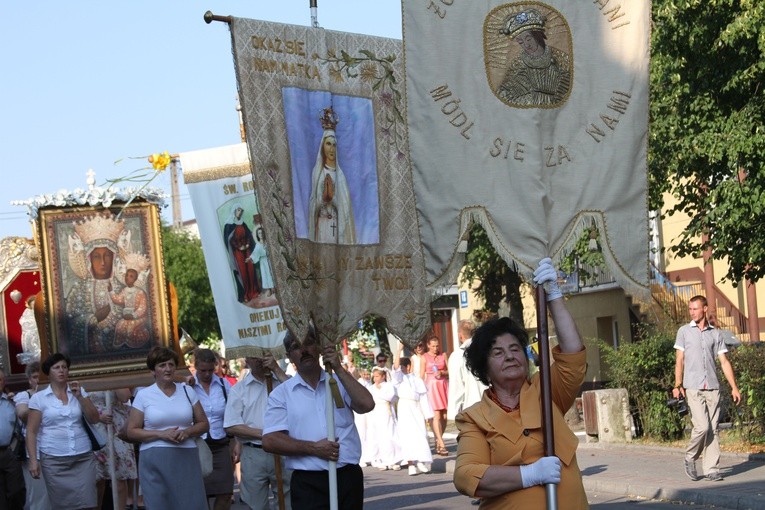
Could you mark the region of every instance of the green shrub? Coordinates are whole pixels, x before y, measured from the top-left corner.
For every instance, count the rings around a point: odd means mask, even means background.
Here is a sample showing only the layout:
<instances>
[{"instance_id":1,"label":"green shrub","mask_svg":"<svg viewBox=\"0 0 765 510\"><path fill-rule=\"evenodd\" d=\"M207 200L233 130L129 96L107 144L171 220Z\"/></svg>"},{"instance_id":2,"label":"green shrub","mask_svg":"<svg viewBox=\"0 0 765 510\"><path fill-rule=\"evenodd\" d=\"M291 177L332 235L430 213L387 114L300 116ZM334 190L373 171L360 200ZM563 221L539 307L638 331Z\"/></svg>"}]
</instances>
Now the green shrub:
<instances>
[{"instance_id":1,"label":"green shrub","mask_svg":"<svg viewBox=\"0 0 765 510\"><path fill-rule=\"evenodd\" d=\"M602 358L608 368L609 388L623 388L627 390L635 419L639 421L636 430L642 429L643 434L651 438L665 441L681 438L684 431L685 419L667 405L667 399L672 396L668 391L674 384L675 353L673 348L675 335L667 331L652 331L646 330L639 342L623 344L616 350L604 342L598 342Z\"/></svg>"},{"instance_id":2,"label":"green shrub","mask_svg":"<svg viewBox=\"0 0 765 510\"><path fill-rule=\"evenodd\" d=\"M742 398L741 402L737 407L732 403L731 390L724 376L720 373L721 393L724 408L728 412L722 416L732 421L740 433L742 438L751 443L761 443L765 441L765 345L744 345L728 353Z\"/></svg>"}]
</instances>

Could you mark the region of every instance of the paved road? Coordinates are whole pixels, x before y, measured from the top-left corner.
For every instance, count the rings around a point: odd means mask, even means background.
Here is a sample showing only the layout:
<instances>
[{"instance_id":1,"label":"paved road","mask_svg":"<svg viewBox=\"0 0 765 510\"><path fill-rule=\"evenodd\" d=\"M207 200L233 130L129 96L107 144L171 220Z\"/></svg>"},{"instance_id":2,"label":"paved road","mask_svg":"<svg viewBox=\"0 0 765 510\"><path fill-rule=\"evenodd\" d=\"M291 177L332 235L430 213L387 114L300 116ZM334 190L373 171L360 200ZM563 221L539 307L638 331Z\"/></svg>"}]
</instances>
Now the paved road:
<instances>
[{"instance_id":1,"label":"paved road","mask_svg":"<svg viewBox=\"0 0 765 510\"><path fill-rule=\"evenodd\" d=\"M688 480L682 481L683 474L680 470L682 455L670 450L644 451L638 448L630 450L610 449L595 446L581 445L578 455L588 499L593 510L677 510L681 508L707 509L716 508L765 508L765 506L709 506L705 501L684 504L682 497L691 489L714 492L706 495L707 501L718 501L715 496L723 496L726 489L744 493L748 490L742 483L745 479L757 479L765 468L765 463L755 462L750 472L735 475L740 478L737 482L733 470L728 470L727 465L739 463L740 471L744 467L737 459L726 459L724 472L731 475L727 482L700 482L696 485ZM451 482L456 448L455 438L450 434L445 439L451 454L447 457L434 457L432 473L409 476L406 470L396 471L380 471L371 467L364 468L364 510L393 510L397 509L426 510L445 510L473 508L469 498L458 493ZM669 491L675 483L683 488L681 492L673 493ZM247 510L244 504L233 505L235 510ZM657 483L658 490L649 492L650 483ZM667 480L666 488L660 480ZM748 491L756 491L755 487L749 487ZM725 487L736 482L734 487Z\"/></svg>"}]
</instances>

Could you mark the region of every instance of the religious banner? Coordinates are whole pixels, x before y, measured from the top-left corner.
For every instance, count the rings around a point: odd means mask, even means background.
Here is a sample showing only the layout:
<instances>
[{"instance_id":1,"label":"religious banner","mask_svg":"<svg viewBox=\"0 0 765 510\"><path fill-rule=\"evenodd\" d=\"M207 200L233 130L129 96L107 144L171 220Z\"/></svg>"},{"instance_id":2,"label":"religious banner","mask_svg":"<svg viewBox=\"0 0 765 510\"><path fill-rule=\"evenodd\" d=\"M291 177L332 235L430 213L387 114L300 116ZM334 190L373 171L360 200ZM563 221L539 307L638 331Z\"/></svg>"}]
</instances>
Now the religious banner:
<instances>
[{"instance_id":1,"label":"religious banner","mask_svg":"<svg viewBox=\"0 0 765 510\"><path fill-rule=\"evenodd\" d=\"M356 329L358 320L373 313L386 318L388 329L411 344L431 326L407 145L401 41L233 17L230 26L246 136L256 185L263 209L262 222L271 241L266 244L287 326L301 339L311 319L323 337L332 343Z\"/></svg>"},{"instance_id":2,"label":"religious banner","mask_svg":"<svg viewBox=\"0 0 765 510\"><path fill-rule=\"evenodd\" d=\"M617 282L630 294L648 297L648 231L646 179L650 2L598 0L586 3L564 0L505 2L490 0L425 2L404 0L404 41L406 60L407 117L412 165L428 284L434 286L451 284L461 268L458 246L473 223L482 224L500 255L528 279L540 258L550 255L558 266L576 242L583 239L601 251Z\"/></svg>"},{"instance_id":3,"label":"religious banner","mask_svg":"<svg viewBox=\"0 0 765 510\"><path fill-rule=\"evenodd\" d=\"M227 358L261 356L270 350L277 358L285 357L282 342L286 330L280 307L276 297L274 278L266 249L271 240L264 235L263 214L254 187L246 145L240 144L179 154L184 177L192 200Z\"/></svg>"}]
</instances>

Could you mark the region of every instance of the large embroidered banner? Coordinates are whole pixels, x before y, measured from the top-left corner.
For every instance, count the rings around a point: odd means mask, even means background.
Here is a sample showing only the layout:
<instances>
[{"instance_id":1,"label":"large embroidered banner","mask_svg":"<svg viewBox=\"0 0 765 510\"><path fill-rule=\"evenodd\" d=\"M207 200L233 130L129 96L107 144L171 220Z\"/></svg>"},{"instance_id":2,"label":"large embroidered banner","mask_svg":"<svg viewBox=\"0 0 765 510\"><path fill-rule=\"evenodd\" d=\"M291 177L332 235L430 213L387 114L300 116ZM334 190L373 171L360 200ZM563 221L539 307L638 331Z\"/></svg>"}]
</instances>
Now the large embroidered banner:
<instances>
[{"instance_id":1,"label":"large embroidered banner","mask_svg":"<svg viewBox=\"0 0 765 510\"><path fill-rule=\"evenodd\" d=\"M311 318L324 338L334 342L356 328L359 319L372 313L385 317L390 330L406 341L414 342L430 325L423 259L420 244L406 133L402 53L401 41L234 17L230 25L247 142L263 213L262 220L269 239L268 248L280 301L289 327L302 339Z\"/></svg>"},{"instance_id":2,"label":"large embroidered banner","mask_svg":"<svg viewBox=\"0 0 765 510\"><path fill-rule=\"evenodd\" d=\"M266 238L262 219L264 214L255 191L246 145L242 144L181 153L180 158L184 176L192 201L227 357L235 358L261 355L268 350L278 358L284 355L282 342L286 329L281 310L276 297L274 279L266 249L271 240Z\"/></svg>"},{"instance_id":3,"label":"large embroidered banner","mask_svg":"<svg viewBox=\"0 0 765 510\"><path fill-rule=\"evenodd\" d=\"M594 249L602 249L606 262L622 288L644 298L648 293L648 226L646 192L646 169L650 2L601 0L586 2L567 0L507 2L485 0L428 2L404 0L404 42L406 59L409 141L428 281L430 285L450 284L462 265L457 249L472 221L482 224L501 256L528 277L540 258L550 255L558 263L584 235L590 237Z\"/></svg>"}]
</instances>

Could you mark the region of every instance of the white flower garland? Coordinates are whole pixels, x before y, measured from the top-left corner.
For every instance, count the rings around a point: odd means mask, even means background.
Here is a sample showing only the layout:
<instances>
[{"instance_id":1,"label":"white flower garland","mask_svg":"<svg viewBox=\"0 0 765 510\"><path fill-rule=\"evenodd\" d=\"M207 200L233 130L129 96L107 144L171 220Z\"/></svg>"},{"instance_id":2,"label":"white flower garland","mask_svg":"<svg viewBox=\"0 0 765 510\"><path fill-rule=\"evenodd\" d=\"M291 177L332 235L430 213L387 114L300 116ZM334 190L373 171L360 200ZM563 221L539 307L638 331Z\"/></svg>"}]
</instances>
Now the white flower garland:
<instances>
[{"instance_id":1,"label":"white flower garland","mask_svg":"<svg viewBox=\"0 0 765 510\"><path fill-rule=\"evenodd\" d=\"M39 195L26 200L12 201L12 205L26 206L31 220L37 220L39 209L49 207L83 206L88 205L94 207L101 206L105 208L110 208L114 202L128 203L136 198L141 198L162 208L166 206L166 200L167 196L161 188L133 188L95 187L87 189L77 188L71 191L65 190L60 190L52 194Z\"/></svg>"}]
</instances>

